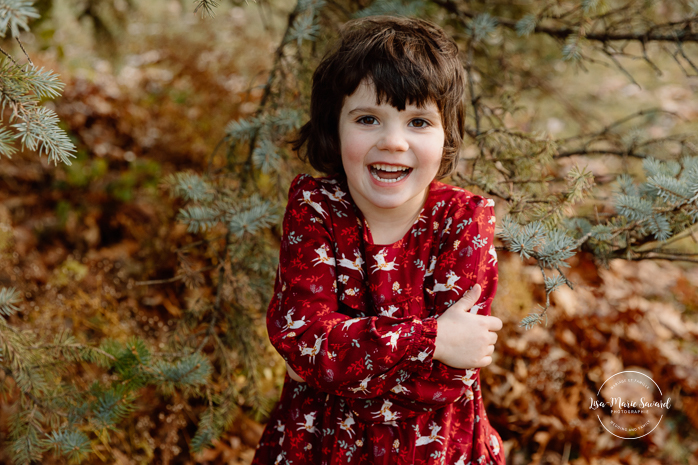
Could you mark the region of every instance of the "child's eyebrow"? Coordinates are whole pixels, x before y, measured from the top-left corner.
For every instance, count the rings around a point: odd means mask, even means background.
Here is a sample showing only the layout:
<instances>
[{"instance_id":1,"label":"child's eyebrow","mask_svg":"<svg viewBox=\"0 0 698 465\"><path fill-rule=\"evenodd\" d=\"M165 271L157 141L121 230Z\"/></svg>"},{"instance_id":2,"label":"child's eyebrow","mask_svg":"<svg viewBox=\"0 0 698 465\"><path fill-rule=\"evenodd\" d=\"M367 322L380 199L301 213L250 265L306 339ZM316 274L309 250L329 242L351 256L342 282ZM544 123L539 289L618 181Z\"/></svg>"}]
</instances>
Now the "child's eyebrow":
<instances>
[{"instance_id":1,"label":"child's eyebrow","mask_svg":"<svg viewBox=\"0 0 698 465\"><path fill-rule=\"evenodd\" d=\"M439 118L440 116L439 112L426 109L417 109L413 110L404 110L406 115L410 116L415 115L420 116L424 116L434 118ZM378 107L358 107L350 111L349 111L347 115L350 116L357 114L366 113L376 113L380 111Z\"/></svg>"}]
</instances>

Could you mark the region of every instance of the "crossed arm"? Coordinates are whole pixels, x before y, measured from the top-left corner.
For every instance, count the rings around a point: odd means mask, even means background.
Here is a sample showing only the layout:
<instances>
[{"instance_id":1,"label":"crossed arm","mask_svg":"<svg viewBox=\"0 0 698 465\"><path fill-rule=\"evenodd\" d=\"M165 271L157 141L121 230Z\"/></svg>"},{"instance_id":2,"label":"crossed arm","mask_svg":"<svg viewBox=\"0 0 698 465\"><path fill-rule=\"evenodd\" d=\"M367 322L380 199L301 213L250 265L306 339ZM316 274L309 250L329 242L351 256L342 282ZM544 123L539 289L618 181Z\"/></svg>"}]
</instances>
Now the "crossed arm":
<instances>
[{"instance_id":1,"label":"crossed arm","mask_svg":"<svg viewBox=\"0 0 698 465\"><path fill-rule=\"evenodd\" d=\"M458 301L447 309L443 298L435 301L437 319L401 318L374 316L353 319L339 312L337 296L332 290L335 278L323 264L313 265L310 259L318 248L334 249L331 234L321 222L311 221L314 212L306 205L295 203L300 194L292 187L284 223L284 236L274 297L270 305L267 320L271 342L286 360L290 377L297 381L305 380L316 389L354 399L367 399L383 396L408 409L418 411L453 401L461 395L469 372L463 369L484 366L490 363L497 330L501 328L501 320L487 316L496 286L496 266L481 266L487 261L493 233L492 206L479 206L472 212L474 220L459 231L452 231L448 242L479 236L480 245L467 260L456 260L451 256L439 256L435 273L446 274L446 269L471 278L462 280L482 284L482 296L477 285L466 295L459 291ZM435 402L432 394L436 388L444 395ZM479 315L468 312L478 301ZM304 241L292 241L287 238L304 235ZM453 251L449 244L444 250Z\"/></svg>"}]
</instances>

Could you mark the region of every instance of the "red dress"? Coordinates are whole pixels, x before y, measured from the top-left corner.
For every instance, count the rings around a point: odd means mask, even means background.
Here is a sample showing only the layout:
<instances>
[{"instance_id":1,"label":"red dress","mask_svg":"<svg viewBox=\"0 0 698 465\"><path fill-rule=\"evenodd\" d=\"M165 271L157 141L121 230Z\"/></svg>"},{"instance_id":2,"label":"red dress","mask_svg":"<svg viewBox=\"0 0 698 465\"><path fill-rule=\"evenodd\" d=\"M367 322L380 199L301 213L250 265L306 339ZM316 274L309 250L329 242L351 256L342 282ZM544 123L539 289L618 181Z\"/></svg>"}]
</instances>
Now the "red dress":
<instances>
[{"instance_id":1,"label":"red dress","mask_svg":"<svg viewBox=\"0 0 698 465\"><path fill-rule=\"evenodd\" d=\"M497 260L493 242L495 223L493 201L436 181L431 183L427 199L417 220L401 240L391 245L373 245L371 233L359 209L352 202L344 176L317 179L302 174L293 181L283 223L283 237L274 294L268 309L267 325L271 343L306 383L294 382L287 374L281 397L258 446L253 464L449 464L505 464L501 439L489 423L481 398L479 370L454 369L432 359L438 322L434 319L478 282L482 287L481 299L471 311L489 315L497 283Z\"/></svg>"}]
</instances>

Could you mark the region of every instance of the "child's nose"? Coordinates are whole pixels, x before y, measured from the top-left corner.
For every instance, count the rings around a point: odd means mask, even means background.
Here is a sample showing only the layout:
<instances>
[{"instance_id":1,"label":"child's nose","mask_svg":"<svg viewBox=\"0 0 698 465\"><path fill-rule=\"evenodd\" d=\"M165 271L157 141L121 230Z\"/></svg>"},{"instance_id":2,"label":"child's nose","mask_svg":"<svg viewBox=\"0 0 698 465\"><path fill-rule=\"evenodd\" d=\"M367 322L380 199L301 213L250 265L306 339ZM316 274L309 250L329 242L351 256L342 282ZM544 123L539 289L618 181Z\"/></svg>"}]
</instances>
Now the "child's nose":
<instances>
[{"instance_id":1,"label":"child's nose","mask_svg":"<svg viewBox=\"0 0 698 465\"><path fill-rule=\"evenodd\" d=\"M390 152L400 152L407 151L409 147L408 143L403 132L399 127L394 127L386 126L381 135L381 137L376 146L380 150L386 150Z\"/></svg>"}]
</instances>

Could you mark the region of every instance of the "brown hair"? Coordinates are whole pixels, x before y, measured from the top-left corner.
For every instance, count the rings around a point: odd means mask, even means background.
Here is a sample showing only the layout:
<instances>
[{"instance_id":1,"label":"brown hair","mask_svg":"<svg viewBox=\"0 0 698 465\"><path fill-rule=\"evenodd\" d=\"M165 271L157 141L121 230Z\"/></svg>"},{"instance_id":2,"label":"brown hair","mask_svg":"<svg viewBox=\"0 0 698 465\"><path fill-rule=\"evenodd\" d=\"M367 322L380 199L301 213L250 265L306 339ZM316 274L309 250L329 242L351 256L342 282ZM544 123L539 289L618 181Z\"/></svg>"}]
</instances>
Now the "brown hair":
<instances>
[{"instance_id":1,"label":"brown hair","mask_svg":"<svg viewBox=\"0 0 698 465\"><path fill-rule=\"evenodd\" d=\"M402 112L407 103L421 107L433 100L439 109L445 133L443 156L437 178L442 178L452 173L458 163L458 154L464 134L464 95L465 85L463 68L458 58L458 47L439 26L425 20L404 17L374 16L348 21L340 31L340 38L319 64L313 75L310 111L310 119L300 130L298 137L293 142L293 148L318 171L331 175L344 172L341 159L338 126L340 113L346 96L352 95L362 81L369 77L377 91L377 105L387 101ZM305 145L305 154L299 153Z\"/></svg>"}]
</instances>

